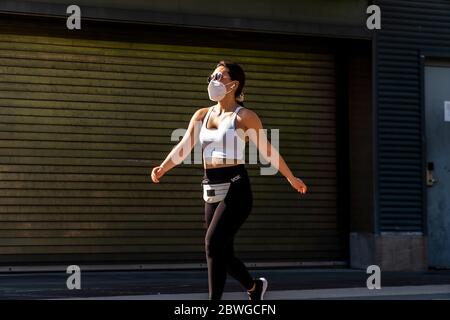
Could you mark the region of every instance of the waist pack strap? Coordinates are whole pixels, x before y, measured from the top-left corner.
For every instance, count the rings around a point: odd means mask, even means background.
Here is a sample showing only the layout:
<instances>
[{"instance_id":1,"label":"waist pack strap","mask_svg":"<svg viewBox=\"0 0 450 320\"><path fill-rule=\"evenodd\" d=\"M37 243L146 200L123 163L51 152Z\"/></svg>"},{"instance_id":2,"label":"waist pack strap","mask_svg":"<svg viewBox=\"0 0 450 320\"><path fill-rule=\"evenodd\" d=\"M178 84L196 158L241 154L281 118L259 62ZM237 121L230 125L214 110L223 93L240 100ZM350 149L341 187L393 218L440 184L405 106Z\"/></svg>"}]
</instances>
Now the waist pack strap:
<instances>
[{"instance_id":1,"label":"waist pack strap","mask_svg":"<svg viewBox=\"0 0 450 320\"><path fill-rule=\"evenodd\" d=\"M242 175L238 174L237 175L229 179L218 180L213 182L209 182L211 181L207 178L203 179L201 183L201 185L208 184L219 184L229 182L234 182L240 179Z\"/></svg>"}]
</instances>

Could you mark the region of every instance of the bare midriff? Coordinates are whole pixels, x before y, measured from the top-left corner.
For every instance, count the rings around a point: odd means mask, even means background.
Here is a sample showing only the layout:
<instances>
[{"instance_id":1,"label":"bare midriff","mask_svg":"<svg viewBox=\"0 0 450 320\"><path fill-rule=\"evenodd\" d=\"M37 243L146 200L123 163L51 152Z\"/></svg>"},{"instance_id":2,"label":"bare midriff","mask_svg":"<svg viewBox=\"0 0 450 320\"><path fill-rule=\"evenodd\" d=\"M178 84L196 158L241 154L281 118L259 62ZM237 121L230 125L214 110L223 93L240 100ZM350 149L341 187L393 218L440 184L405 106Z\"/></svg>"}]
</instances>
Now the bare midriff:
<instances>
[{"instance_id":1,"label":"bare midriff","mask_svg":"<svg viewBox=\"0 0 450 320\"><path fill-rule=\"evenodd\" d=\"M207 162L205 158L204 161L204 169L217 168L223 167L234 166L239 164L241 163L234 159L233 159L213 158L215 157L209 159L212 159L208 161Z\"/></svg>"}]
</instances>

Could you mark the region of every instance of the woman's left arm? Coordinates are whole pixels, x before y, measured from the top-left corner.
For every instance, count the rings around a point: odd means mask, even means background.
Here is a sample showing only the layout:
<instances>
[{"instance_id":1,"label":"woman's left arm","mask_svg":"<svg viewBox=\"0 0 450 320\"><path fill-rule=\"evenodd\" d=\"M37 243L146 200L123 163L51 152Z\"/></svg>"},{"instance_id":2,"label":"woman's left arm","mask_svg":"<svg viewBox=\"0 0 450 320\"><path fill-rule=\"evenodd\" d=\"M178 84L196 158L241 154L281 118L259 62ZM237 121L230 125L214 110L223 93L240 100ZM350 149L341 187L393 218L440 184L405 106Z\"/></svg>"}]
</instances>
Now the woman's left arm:
<instances>
[{"instance_id":1,"label":"woman's left arm","mask_svg":"<svg viewBox=\"0 0 450 320\"><path fill-rule=\"evenodd\" d=\"M268 140L263 128L262 122L257 114L251 110L247 109L242 115L241 120L245 128L246 134L249 138L257 147L260 153L265 159L269 163L284 175L285 177L294 189L303 194L307 192L307 188L302 180L294 176L284 159Z\"/></svg>"}]
</instances>

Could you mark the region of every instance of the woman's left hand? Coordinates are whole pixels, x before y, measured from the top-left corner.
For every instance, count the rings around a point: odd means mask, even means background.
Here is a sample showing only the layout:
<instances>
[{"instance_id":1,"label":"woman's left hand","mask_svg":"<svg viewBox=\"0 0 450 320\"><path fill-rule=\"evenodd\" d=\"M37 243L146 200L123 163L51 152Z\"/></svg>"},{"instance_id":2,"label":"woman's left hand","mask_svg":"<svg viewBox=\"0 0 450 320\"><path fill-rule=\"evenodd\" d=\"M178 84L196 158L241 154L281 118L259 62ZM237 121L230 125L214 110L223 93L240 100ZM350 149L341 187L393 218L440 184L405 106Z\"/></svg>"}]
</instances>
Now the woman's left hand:
<instances>
[{"instance_id":1,"label":"woman's left hand","mask_svg":"<svg viewBox=\"0 0 450 320\"><path fill-rule=\"evenodd\" d=\"M293 188L297 190L299 192L303 194L305 194L307 190L307 187L301 179L296 177L291 178L293 179L287 179Z\"/></svg>"}]
</instances>

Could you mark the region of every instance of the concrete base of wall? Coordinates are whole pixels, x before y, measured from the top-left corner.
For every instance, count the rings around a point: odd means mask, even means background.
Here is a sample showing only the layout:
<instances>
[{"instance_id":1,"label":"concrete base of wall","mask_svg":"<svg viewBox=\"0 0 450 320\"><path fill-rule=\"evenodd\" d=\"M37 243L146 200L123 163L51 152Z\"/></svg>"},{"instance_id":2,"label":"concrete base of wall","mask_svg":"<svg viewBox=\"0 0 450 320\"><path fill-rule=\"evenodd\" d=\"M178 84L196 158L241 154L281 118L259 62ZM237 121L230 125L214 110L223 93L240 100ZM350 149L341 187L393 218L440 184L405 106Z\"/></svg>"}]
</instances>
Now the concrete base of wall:
<instances>
[{"instance_id":1,"label":"concrete base of wall","mask_svg":"<svg viewBox=\"0 0 450 320\"><path fill-rule=\"evenodd\" d=\"M350 267L358 269L365 269L370 265L378 265L382 271L423 271L428 269L426 252L427 246L425 236L416 234L399 233L391 234L382 234L378 235L367 233L359 233L355 232L350 234Z\"/></svg>"}]
</instances>

